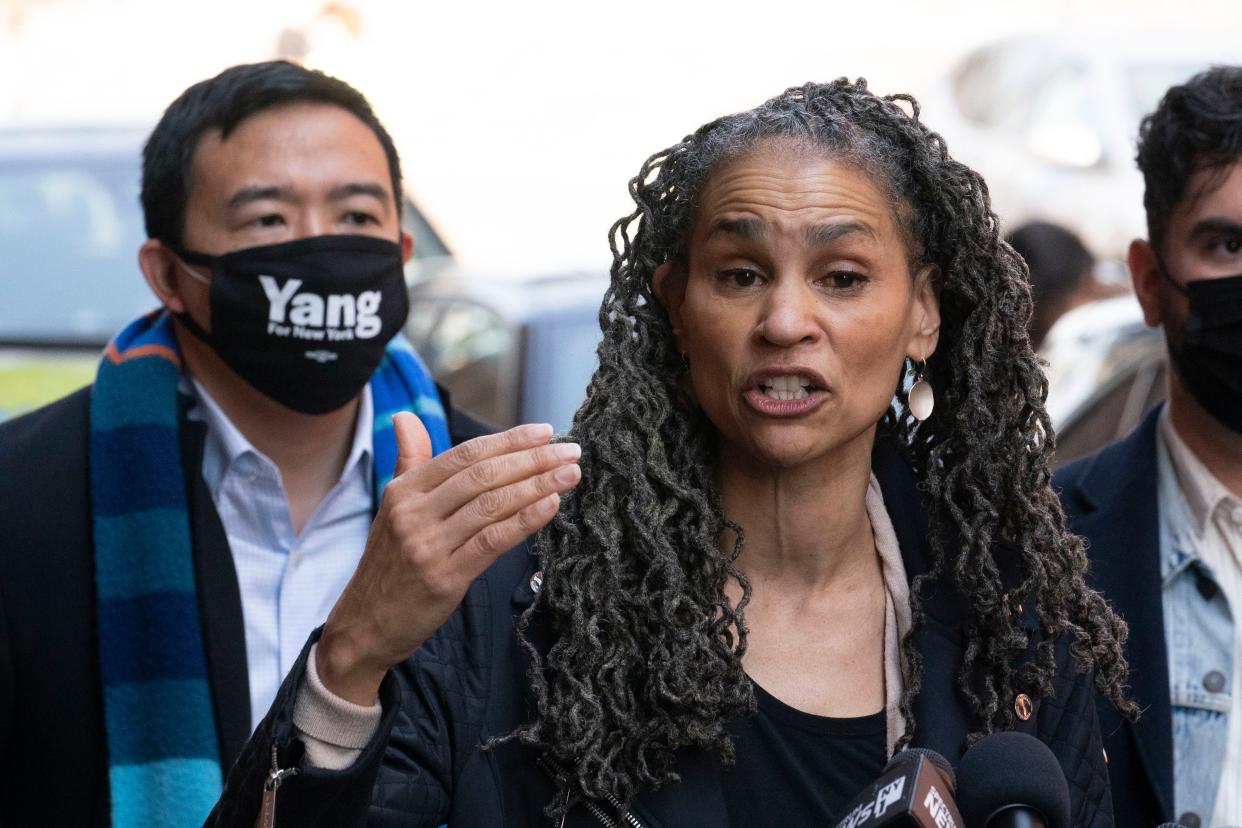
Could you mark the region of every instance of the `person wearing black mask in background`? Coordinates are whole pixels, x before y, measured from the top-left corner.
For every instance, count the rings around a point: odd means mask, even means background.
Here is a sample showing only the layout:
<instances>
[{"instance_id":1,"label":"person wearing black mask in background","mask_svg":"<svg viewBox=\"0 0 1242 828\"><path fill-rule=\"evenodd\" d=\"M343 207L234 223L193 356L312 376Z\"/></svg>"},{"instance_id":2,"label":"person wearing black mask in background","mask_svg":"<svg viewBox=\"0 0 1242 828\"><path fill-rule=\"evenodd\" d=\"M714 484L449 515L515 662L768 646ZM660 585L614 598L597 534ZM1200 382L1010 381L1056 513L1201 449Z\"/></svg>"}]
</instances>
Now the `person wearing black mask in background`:
<instances>
[{"instance_id":1,"label":"person wearing black mask in background","mask_svg":"<svg viewBox=\"0 0 1242 828\"><path fill-rule=\"evenodd\" d=\"M1145 826L1175 820L1191 828L1242 824L1242 713L1237 686L1242 679L1242 634L1235 620L1242 611L1242 67L1216 67L1170 89L1140 127L1138 164L1144 175L1149 239L1133 241L1127 260L1147 324L1164 326L1171 364L1168 403L1150 414L1131 435L1094 455L1069 464L1055 476L1073 530L1087 537L1095 583L1131 625L1128 649L1134 699L1144 712L1135 724L1121 722L1106 704L1099 707L1119 825Z\"/></svg>"},{"instance_id":2,"label":"person wearing black mask in background","mask_svg":"<svg viewBox=\"0 0 1242 828\"><path fill-rule=\"evenodd\" d=\"M380 492L396 467L393 412L415 410L429 434L428 455L486 430L454 409L399 332L409 308L402 266L412 253L412 239L401 230L401 173L394 144L361 94L337 79L282 61L234 67L185 91L166 111L143 151L142 200L149 239L139 249L139 266L163 307L123 329L108 347L93 385L0 429L0 825L200 825L220 792L223 777L312 629L322 623L362 554ZM550 429L531 432L523 448L548 440Z\"/></svg>"}]
</instances>

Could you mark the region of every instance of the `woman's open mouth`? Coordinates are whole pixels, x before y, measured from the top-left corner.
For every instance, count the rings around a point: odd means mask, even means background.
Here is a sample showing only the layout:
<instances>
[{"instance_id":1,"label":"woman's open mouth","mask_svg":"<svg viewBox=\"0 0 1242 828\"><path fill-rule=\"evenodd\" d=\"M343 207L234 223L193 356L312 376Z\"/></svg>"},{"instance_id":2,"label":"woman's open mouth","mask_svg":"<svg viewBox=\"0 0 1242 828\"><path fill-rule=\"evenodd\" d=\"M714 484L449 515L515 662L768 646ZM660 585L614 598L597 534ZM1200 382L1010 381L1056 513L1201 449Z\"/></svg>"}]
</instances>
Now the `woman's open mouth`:
<instances>
[{"instance_id":1,"label":"woman's open mouth","mask_svg":"<svg viewBox=\"0 0 1242 828\"><path fill-rule=\"evenodd\" d=\"M751 407L761 413L771 416L795 416L808 412L823 402L829 396L822 379L810 373L778 373L767 371L757 374L744 395Z\"/></svg>"},{"instance_id":2,"label":"woman's open mouth","mask_svg":"<svg viewBox=\"0 0 1242 828\"><path fill-rule=\"evenodd\" d=\"M809 396L811 392L815 387L810 378L797 375L784 375L774 377L758 384L758 390L763 394L774 399L785 401L803 399Z\"/></svg>"}]
</instances>

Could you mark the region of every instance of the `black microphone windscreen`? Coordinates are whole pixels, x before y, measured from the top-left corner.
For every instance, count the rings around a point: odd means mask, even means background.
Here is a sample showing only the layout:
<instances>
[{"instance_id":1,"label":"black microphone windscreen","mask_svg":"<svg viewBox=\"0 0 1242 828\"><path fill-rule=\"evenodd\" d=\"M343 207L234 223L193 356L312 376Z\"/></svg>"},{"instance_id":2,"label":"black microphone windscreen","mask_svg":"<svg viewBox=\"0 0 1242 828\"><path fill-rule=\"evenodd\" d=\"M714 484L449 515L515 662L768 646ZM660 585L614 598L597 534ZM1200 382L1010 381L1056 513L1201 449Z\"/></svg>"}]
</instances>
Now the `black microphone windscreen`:
<instances>
[{"instance_id":1,"label":"black microphone windscreen","mask_svg":"<svg viewBox=\"0 0 1242 828\"><path fill-rule=\"evenodd\" d=\"M957 805L967 825L983 827L996 812L1007 807L1022 805L1035 809L1043 814L1050 828L1070 828L1068 784L1058 761L1049 748L1033 736L1016 732L1001 732L984 737L966 752L958 766Z\"/></svg>"}]
</instances>

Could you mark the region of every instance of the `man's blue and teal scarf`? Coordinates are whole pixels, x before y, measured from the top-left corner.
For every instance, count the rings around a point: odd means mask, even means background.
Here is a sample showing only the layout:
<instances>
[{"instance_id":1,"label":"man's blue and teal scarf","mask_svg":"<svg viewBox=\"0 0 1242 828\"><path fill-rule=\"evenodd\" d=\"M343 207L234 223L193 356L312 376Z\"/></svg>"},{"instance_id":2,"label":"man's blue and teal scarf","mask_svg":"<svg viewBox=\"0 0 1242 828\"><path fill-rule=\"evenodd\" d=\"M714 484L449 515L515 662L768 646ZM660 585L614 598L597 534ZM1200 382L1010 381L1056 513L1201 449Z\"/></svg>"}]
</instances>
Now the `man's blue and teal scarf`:
<instances>
[{"instance_id":1,"label":"man's blue and teal scarf","mask_svg":"<svg viewBox=\"0 0 1242 828\"><path fill-rule=\"evenodd\" d=\"M90 466L99 627L99 648L109 766L112 824L117 827L201 825L222 790L222 772L197 599L185 481L180 450L178 387L182 365L169 315L158 312L131 323L107 347L91 396ZM375 415L373 445L376 503L395 468L397 452L391 417L398 411L413 410L428 429L435 454L451 446L445 413L429 372L402 336L392 340L371 383Z\"/></svg>"}]
</instances>

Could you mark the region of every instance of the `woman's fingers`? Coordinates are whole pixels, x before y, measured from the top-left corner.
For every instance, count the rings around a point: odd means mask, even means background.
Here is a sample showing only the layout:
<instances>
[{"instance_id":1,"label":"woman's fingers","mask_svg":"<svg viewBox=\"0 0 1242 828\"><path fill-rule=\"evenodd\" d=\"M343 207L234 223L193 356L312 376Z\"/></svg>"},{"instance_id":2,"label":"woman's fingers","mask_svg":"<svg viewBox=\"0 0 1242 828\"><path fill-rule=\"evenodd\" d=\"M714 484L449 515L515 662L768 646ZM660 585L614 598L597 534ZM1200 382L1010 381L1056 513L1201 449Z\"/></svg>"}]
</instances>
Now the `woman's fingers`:
<instances>
[{"instance_id":1,"label":"woman's fingers","mask_svg":"<svg viewBox=\"0 0 1242 828\"><path fill-rule=\"evenodd\" d=\"M557 496L573 488L582 479L579 465L569 463L501 487L484 491L463 505L445 521L442 531L443 543L456 554L462 546L492 526L504 524L508 527L519 527L523 522L507 523L509 519L542 500ZM514 546L538 528L512 537L508 545L496 551L497 555ZM489 539L496 540L499 536L490 534ZM502 536L510 539L506 531Z\"/></svg>"},{"instance_id":2,"label":"woman's fingers","mask_svg":"<svg viewBox=\"0 0 1242 828\"><path fill-rule=\"evenodd\" d=\"M461 471L492 458L536 447L548 443L554 431L549 424L525 424L497 434L479 437L458 445L412 470L402 479L419 491L426 493L430 492Z\"/></svg>"},{"instance_id":3,"label":"woman's fingers","mask_svg":"<svg viewBox=\"0 0 1242 828\"><path fill-rule=\"evenodd\" d=\"M455 552L454 558L476 577L501 555L525 538L543 528L557 513L560 503L559 494L551 494L539 498L503 520L489 524L480 530Z\"/></svg>"},{"instance_id":4,"label":"woman's fingers","mask_svg":"<svg viewBox=\"0 0 1242 828\"><path fill-rule=\"evenodd\" d=\"M542 445L489 458L459 471L427 495L426 508L431 514L449 516L477 498L510 485L574 463L581 457L581 447L575 443L556 443Z\"/></svg>"}]
</instances>

